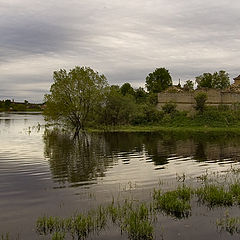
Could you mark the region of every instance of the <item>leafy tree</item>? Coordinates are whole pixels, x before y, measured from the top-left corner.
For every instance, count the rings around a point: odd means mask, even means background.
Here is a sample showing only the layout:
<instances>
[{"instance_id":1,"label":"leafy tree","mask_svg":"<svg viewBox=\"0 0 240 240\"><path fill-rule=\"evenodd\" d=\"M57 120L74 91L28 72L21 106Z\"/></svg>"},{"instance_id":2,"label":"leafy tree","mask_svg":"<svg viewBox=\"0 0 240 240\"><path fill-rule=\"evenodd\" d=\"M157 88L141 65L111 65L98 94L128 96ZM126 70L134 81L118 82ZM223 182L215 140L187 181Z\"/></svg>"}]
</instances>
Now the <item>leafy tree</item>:
<instances>
[{"instance_id":1,"label":"leafy tree","mask_svg":"<svg viewBox=\"0 0 240 240\"><path fill-rule=\"evenodd\" d=\"M10 110L11 104L11 100L8 99L4 101L4 109L6 110Z\"/></svg>"},{"instance_id":2,"label":"leafy tree","mask_svg":"<svg viewBox=\"0 0 240 240\"><path fill-rule=\"evenodd\" d=\"M208 95L204 92L199 92L194 98L196 102L196 104L195 109L201 113L203 113L204 110L206 106L207 96Z\"/></svg>"},{"instance_id":3,"label":"leafy tree","mask_svg":"<svg viewBox=\"0 0 240 240\"><path fill-rule=\"evenodd\" d=\"M145 90L143 89L145 88L140 87L139 88L135 90L135 95L136 103L142 103L146 102L147 96L147 94Z\"/></svg>"},{"instance_id":4,"label":"leafy tree","mask_svg":"<svg viewBox=\"0 0 240 240\"><path fill-rule=\"evenodd\" d=\"M45 95L46 109L45 107L44 113L46 120L62 123L63 124L69 126L74 129L76 134L85 127L88 120L89 115L93 113L98 105L102 103L105 95L105 89L107 85L106 79L104 75L100 75L89 67L81 67L77 66L68 72L64 68L54 72L53 77L54 82L50 89L50 94Z\"/></svg>"},{"instance_id":5,"label":"leafy tree","mask_svg":"<svg viewBox=\"0 0 240 240\"><path fill-rule=\"evenodd\" d=\"M125 96L127 94L134 95L134 90L131 85L130 83L125 83L121 86L120 90L121 94Z\"/></svg>"},{"instance_id":6,"label":"leafy tree","mask_svg":"<svg viewBox=\"0 0 240 240\"><path fill-rule=\"evenodd\" d=\"M212 74L210 73L203 73L203 74L197 77L196 76L196 81L198 85L197 87L200 88L213 88L213 83Z\"/></svg>"},{"instance_id":7,"label":"leafy tree","mask_svg":"<svg viewBox=\"0 0 240 240\"><path fill-rule=\"evenodd\" d=\"M189 80L187 80L183 87L184 90L186 91L190 91L194 89L194 85L193 81Z\"/></svg>"},{"instance_id":8,"label":"leafy tree","mask_svg":"<svg viewBox=\"0 0 240 240\"><path fill-rule=\"evenodd\" d=\"M147 96L147 103L151 105L156 106L158 102L158 94L156 93L149 93Z\"/></svg>"},{"instance_id":9,"label":"leafy tree","mask_svg":"<svg viewBox=\"0 0 240 240\"><path fill-rule=\"evenodd\" d=\"M170 86L172 86L172 79L169 72L166 68L157 68L153 73L149 73L149 74L146 78L146 87L149 92L157 93L165 90Z\"/></svg>"},{"instance_id":10,"label":"leafy tree","mask_svg":"<svg viewBox=\"0 0 240 240\"><path fill-rule=\"evenodd\" d=\"M101 110L100 117L101 115L100 123L104 123L106 125L112 125L129 124L133 118L137 110L137 105L135 104L135 100L133 96L129 95L127 95L123 96L116 88L111 86L106 96L106 101L104 105Z\"/></svg>"},{"instance_id":11,"label":"leafy tree","mask_svg":"<svg viewBox=\"0 0 240 240\"><path fill-rule=\"evenodd\" d=\"M225 89L230 86L230 81L229 74L222 70L217 73L216 71L213 75L213 86L216 88L221 89Z\"/></svg>"},{"instance_id":12,"label":"leafy tree","mask_svg":"<svg viewBox=\"0 0 240 240\"><path fill-rule=\"evenodd\" d=\"M222 70L218 72L213 73L215 74L208 73L204 73L196 78L196 81L198 85L198 88L211 88L222 89L226 88L230 86L230 83L229 74Z\"/></svg>"}]
</instances>

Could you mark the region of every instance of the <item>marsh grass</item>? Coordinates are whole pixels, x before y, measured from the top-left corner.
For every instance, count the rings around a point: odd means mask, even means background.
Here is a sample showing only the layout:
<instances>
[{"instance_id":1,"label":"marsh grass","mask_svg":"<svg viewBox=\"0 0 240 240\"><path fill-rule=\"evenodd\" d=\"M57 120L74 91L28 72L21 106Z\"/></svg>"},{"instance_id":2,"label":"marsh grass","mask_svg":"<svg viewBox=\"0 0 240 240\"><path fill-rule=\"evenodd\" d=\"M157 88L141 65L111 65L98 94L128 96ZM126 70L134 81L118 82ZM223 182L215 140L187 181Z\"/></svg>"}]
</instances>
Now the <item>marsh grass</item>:
<instances>
[{"instance_id":1,"label":"marsh grass","mask_svg":"<svg viewBox=\"0 0 240 240\"><path fill-rule=\"evenodd\" d=\"M116 225L120 226L121 232L127 232L129 239L136 240L149 240L153 239L153 231L151 210L153 208L144 203L140 204L133 204L133 201L125 200L122 205L118 203L116 205L113 201L108 207L99 206L97 210L93 211L94 210L90 211L85 214L77 214L73 217L64 219L65 218L51 217L53 216L47 217L45 216L38 218L36 225L37 232L41 235L52 235L52 239L58 240L65 239L65 235L71 236L72 239L86 239L90 233L95 233L99 234L101 230L105 228L109 220Z\"/></svg>"},{"instance_id":2,"label":"marsh grass","mask_svg":"<svg viewBox=\"0 0 240 240\"><path fill-rule=\"evenodd\" d=\"M232 236L235 233L240 233L240 217L230 217L228 213L227 212L224 218L217 219L216 223L219 230L222 231L224 231L222 230L229 232Z\"/></svg>"},{"instance_id":3,"label":"marsh grass","mask_svg":"<svg viewBox=\"0 0 240 240\"><path fill-rule=\"evenodd\" d=\"M233 196L233 194L229 191L225 190L223 186L211 185L206 184L205 186L198 188L200 189L195 190L195 194L197 195L199 201L203 203L206 203L209 207L218 206L232 206L234 201Z\"/></svg>"},{"instance_id":4,"label":"marsh grass","mask_svg":"<svg viewBox=\"0 0 240 240\"><path fill-rule=\"evenodd\" d=\"M167 214L174 216L177 218L181 218L188 217L191 213L191 207L190 203L192 192L192 190L184 185L182 187L178 187L177 190L169 191L164 193L160 190L154 190L154 196L153 194L154 204L156 208L156 209L160 210L166 213Z\"/></svg>"},{"instance_id":5,"label":"marsh grass","mask_svg":"<svg viewBox=\"0 0 240 240\"><path fill-rule=\"evenodd\" d=\"M6 234L1 234L0 236L0 240L10 240L10 238L9 233L4 233Z\"/></svg>"},{"instance_id":6,"label":"marsh grass","mask_svg":"<svg viewBox=\"0 0 240 240\"><path fill-rule=\"evenodd\" d=\"M65 238L65 233L59 232L55 232L52 236L51 240L64 240Z\"/></svg>"},{"instance_id":7,"label":"marsh grass","mask_svg":"<svg viewBox=\"0 0 240 240\"><path fill-rule=\"evenodd\" d=\"M153 229L151 215L149 211L150 211L146 204L141 204L134 207L132 205L131 207L127 209L125 208L126 212L126 216L122 219L121 228L122 231L126 231L128 233L129 239L135 240L146 239L148 240L153 239Z\"/></svg>"},{"instance_id":8,"label":"marsh grass","mask_svg":"<svg viewBox=\"0 0 240 240\"><path fill-rule=\"evenodd\" d=\"M231 175L212 174L217 180L211 179L211 174L206 172L200 178L196 178L196 183L201 181L200 185L193 187L187 186L185 180L175 189L170 191L164 191L160 189L154 191L152 195L152 200L147 203L138 201L134 199L127 199L121 202L117 202L113 199L111 204L104 206L100 206L96 209L83 213L79 213L69 218L51 217L43 216L37 220L36 227L38 234L43 235L51 235L51 240L76 239L84 239L88 238L90 234L98 234L110 224L119 227L121 233L126 233L129 240L150 240L154 239L154 225L158 218L159 212L178 219L190 217L192 210L191 202L196 201L211 208L217 207L225 207L232 206L236 204L240 205L240 180L238 175L240 171L233 169L226 173ZM232 234L236 233L240 233L240 218L233 218L226 214L226 218L218 219L217 223L217 227ZM8 235L0 237L0 240L9 240ZM229 175L236 176L236 178L229 178Z\"/></svg>"}]
</instances>

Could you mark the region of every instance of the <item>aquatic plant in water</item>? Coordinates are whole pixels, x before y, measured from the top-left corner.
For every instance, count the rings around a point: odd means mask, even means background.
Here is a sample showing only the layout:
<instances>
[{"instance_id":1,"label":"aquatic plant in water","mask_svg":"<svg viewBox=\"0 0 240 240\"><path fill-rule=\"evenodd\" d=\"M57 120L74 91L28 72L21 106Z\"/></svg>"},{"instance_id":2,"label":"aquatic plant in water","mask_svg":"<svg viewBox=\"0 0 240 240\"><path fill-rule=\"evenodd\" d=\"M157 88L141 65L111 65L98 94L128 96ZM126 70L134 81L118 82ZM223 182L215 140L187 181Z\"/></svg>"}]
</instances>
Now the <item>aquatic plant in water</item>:
<instances>
[{"instance_id":1,"label":"aquatic plant in water","mask_svg":"<svg viewBox=\"0 0 240 240\"><path fill-rule=\"evenodd\" d=\"M163 194L161 190L155 190L153 196L154 200L154 204L156 208L156 209L160 210L177 218L179 218L188 217L191 213L191 207L190 202L192 191L190 188L183 185L182 187L178 187L177 190L169 191L164 193Z\"/></svg>"},{"instance_id":2,"label":"aquatic plant in water","mask_svg":"<svg viewBox=\"0 0 240 240\"><path fill-rule=\"evenodd\" d=\"M218 186L213 184L211 185L206 184L205 186L198 188L200 189L195 190L195 194L197 195L198 199L200 202L208 204L208 206L212 207L215 206L232 206L234 201L232 193L226 190L225 190L223 186Z\"/></svg>"},{"instance_id":3,"label":"aquatic plant in water","mask_svg":"<svg viewBox=\"0 0 240 240\"><path fill-rule=\"evenodd\" d=\"M217 219L216 223L218 228L220 231L224 230L228 232L232 235L235 233L240 233L240 217L230 217L228 213L227 212L224 218Z\"/></svg>"},{"instance_id":4,"label":"aquatic plant in water","mask_svg":"<svg viewBox=\"0 0 240 240\"><path fill-rule=\"evenodd\" d=\"M234 204L240 204L240 184L239 180L232 182L228 182L225 186L209 183L207 179L204 178L204 185L195 189L187 186L183 184L174 190L164 192L161 190L154 190L152 202L148 203L142 203L126 199L123 203L117 202L116 204L113 198L112 203L104 207L100 206L95 210L84 213L79 213L69 218L51 217L43 216L38 219L36 225L37 232L42 235L51 235L51 240L62 240L66 238L79 239L84 239L88 237L90 233L95 233L99 234L101 230L105 228L108 223L119 226L121 233L126 232L130 240L152 240L154 237L154 230L153 225L156 215L159 211L176 218L183 218L191 216L191 201L194 199L209 207L222 206L231 206ZM218 218L217 225L221 230L225 230L230 233L240 233L240 217L234 218L226 214L225 218L219 219ZM0 240L9 240L8 235L2 236Z\"/></svg>"}]
</instances>

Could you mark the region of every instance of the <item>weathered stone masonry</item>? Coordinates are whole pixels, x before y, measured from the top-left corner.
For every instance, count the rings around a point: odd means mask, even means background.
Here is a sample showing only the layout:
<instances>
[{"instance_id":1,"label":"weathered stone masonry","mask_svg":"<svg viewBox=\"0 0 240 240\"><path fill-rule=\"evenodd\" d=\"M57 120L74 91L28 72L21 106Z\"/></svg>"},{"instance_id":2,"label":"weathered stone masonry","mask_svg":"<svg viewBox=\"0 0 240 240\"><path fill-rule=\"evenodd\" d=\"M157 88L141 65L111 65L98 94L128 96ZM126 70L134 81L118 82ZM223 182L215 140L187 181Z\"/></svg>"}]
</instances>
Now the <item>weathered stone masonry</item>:
<instances>
[{"instance_id":1,"label":"weathered stone masonry","mask_svg":"<svg viewBox=\"0 0 240 240\"><path fill-rule=\"evenodd\" d=\"M207 90L197 90L190 92L166 92L158 93L158 102L157 106L160 110L164 104L171 101L176 103L177 105L177 109L180 110L186 111L190 111L194 110L195 102L195 101L194 97L200 92L206 92L207 96L207 102L206 102L208 106L212 106L225 105L232 106L233 104L240 103L240 93L238 92L228 92L214 89L211 89Z\"/></svg>"}]
</instances>

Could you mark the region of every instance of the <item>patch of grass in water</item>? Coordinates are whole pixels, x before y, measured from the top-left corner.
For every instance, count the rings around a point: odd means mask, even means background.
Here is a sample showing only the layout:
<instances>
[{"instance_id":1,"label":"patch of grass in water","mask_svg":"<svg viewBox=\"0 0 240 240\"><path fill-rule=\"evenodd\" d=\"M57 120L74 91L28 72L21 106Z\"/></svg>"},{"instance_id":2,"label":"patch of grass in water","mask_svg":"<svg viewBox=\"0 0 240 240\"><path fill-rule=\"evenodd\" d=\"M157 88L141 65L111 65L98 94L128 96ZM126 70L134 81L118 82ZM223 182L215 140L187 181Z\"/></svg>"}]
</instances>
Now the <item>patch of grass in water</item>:
<instances>
[{"instance_id":1,"label":"patch of grass in water","mask_svg":"<svg viewBox=\"0 0 240 240\"><path fill-rule=\"evenodd\" d=\"M190 202L192 191L188 186L187 188L184 184L184 186L180 187L177 188L177 190L169 191L164 193L163 194L161 190L155 190L153 195L155 207L160 210L177 218L181 218L188 217L191 213L191 207Z\"/></svg>"},{"instance_id":2,"label":"patch of grass in water","mask_svg":"<svg viewBox=\"0 0 240 240\"><path fill-rule=\"evenodd\" d=\"M6 234L1 234L0 236L0 240L10 240L10 238L9 233L4 233Z\"/></svg>"},{"instance_id":3,"label":"patch of grass in water","mask_svg":"<svg viewBox=\"0 0 240 240\"><path fill-rule=\"evenodd\" d=\"M200 202L208 204L209 207L220 206L232 206L234 201L233 196L231 192L225 190L224 187L215 185L208 185L206 184L205 186L198 188L200 189L195 190L195 194L196 194Z\"/></svg>"},{"instance_id":4,"label":"patch of grass in water","mask_svg":"<svg viewBox=\"0 0 240 240\"><path fill-rule=\"evenodd\" d=\"M228 213L227 213L224 218L218 219L216 222L217 226L220 231L222 231L224 230L228 232L232 235L235 233L240 233L240 217L230 217Z\"/></svg>"},{"instance_id":5,"label":"patch of grass in water","mask_svg":"<svg viewBox=\"0 0 240 240\"><path fill-rule=\"evenodd\" d=\"M60 232L55 232L52 236L51 240L64 240L65 239L65 235L67 234Z\"/></svg>"},{"instance_id":6,"label":"patch of grass in water","mask_svg":"<svg viewBox=\"0 0 240 240\"><path fill-rule=\"evenodd\" d=\"M156 216L155 214L161 212L180 219L191 215L191 201L196 200L209 207L220 206L231 206L236 203L240 204L240 182L238 181L225 183L226 188L218 184L209 183L204 177L204 185L196 189L188 187L184 184L176 189L171 191L164 192L160 190L155 190L153 196L151 203L140 203L133 200L126 200L122 203L111 201L113 202L105 207L101 206L94 210L84 213L77 214L69 218L49 217L45 216L37 220L37 230L40 235L51 235L52 239L61 240L65 238L80 239L88 238L90 233L95 233L99 234L101 230L105 228L108 223L114 224L120 227L121 233L126 232L130 240L152 240L154 237L153 223ZM240 233L240 218L230 218L228 215L228 218L218 220L218 227L231 233L231 234L235 232ZM0 240L9 240L6 238L0 238Z\"/></svg>"},{"instance_id":7,"label":"patch of grass in water","mask_svg":"<svg viewBox=\"0 0 240 240\"><path fill-rule=\"evenodd\" d=\"M72 239L75 239L75 237L78 239L83 239L87 237L90 232L95 230L98 225L97 218L98 217L94 218L94 216L89 213L85 215L83 214L78 214L75 216L70 218L62 219L64 218L52 217L53 216L46 217L46 216L38 218L36 225L37 232L41 235L44 235L53 234L52 238L55 236L56 239L62 239L64 234L69 233L72 235Z\"/></svg>"},{"instance_id":8,"label":"patch of grass in water","mask_svg":"<svg viewBox=\"0 0 240 240\"><path fill-rule=\"evenodd\" d=\"M236 182L232 184L229 186L229 191L233 196L237 204L240 205L240 183L238 182Z\"/></svg>"},{"instance_id":9,"label":"patch of grass in water","mask_svg":"<svg viewBox=\"0 0 240 240\"><path fill-rule=\"evenodd\" d=\"M150 217L148 216L150 215L148 207L144 204L140 204L142 205L137 206L134 208L130 208L125 216L122 221L123 221L122 224L121 229L127 232L129 237L129 239L136 240L149 240L153 239L153 228Z\"/></svg>"}]
</instances>

